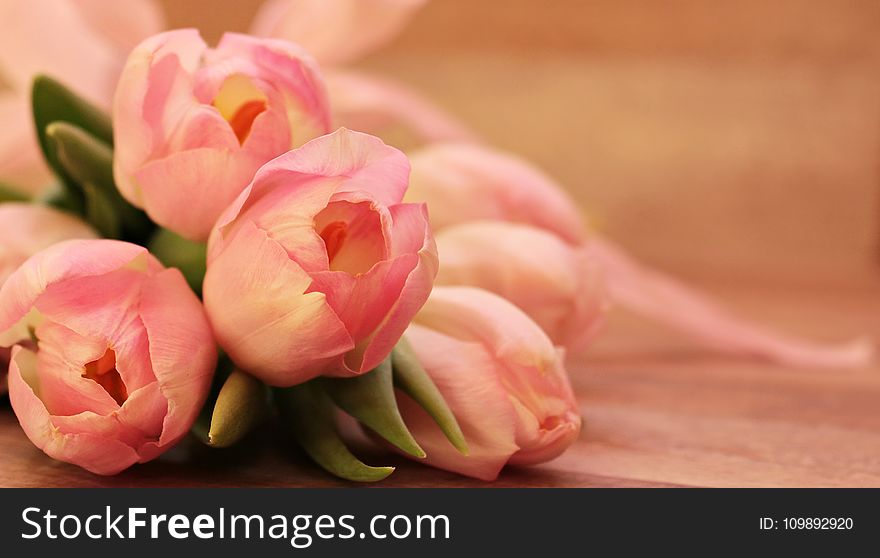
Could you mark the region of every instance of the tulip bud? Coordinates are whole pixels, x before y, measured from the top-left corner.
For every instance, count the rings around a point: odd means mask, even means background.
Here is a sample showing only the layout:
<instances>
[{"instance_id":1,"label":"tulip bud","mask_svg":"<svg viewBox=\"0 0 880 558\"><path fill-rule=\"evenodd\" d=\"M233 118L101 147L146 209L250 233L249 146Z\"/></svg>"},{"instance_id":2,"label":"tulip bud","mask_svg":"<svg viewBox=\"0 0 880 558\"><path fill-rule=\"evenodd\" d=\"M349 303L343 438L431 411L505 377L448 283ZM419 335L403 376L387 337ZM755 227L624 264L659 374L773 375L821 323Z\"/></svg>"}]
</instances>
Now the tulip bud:
<instances>
[{"instance_id":1,"label":"tulip bud","mask_svg":"<svg viewBox=\"0 0 880 558\"><path fill-rule=\"evenodd\" d=\"M191 240L204 241L221 212L240 194L262 164L329 130L329 113L324 88L313 59L297 46L281 40L260 39L238 34L225 34L216 48L209 50L195 29L165 32L144 41L130 54L116 92L113 113L115 146L114 173L120 191L129 202L144 209L155 222Z\"/></svg>"},{"instance_id":2,"label":"tulip bud","mask_svg":"<svg viewBox=\"0 0 880 558\"><path fill-rule=\"evenodd\" d=\"M568 243L579 244L586 237L586 229L579 211L568 195L546 174L525 161L512 155L477 144L463 143L433 144L411 155L412 171L407 200L427 203L431 213L432 226L437 231L452 225L478 220L499 220L532 225L553 232Z\"/></svg>"},{"instance_id":3,"label":"tulip bud","mask_svg":"<svg viewBox=\"0 0 880 558\"><path fill-rule=\"evenodd\" d=\"M568 244L550 232L526 225L495 221L477 221L445 228L437 234L438 253L443 254L436 284L479 287L499 295L515 304L541 326L554 343L572 350L583 348L601 329L608 306L608 299L605 293L601 266L585 250Z\"/></svg>"},{"instance_id":4,"label":"tulip bud","mask_svg":"<svg viewBox=\"0 0 880 558\"><path fill-rule=\"evenodd\" d=\"M189 431L205 399L216 361L216 349L201 306L177 269L164 269L143 247L111 240L73 240L58 243L28 259L0 289L0 346L13 347L9 375L10 400L23 429L32 442L51 457L73 463L97 474L114 474L135 463L149 461L167 450Z\"/></svg>"},{"instance_id":5,"label":"tulip bud","mask_svg":"<svg viewBox=\"0 0 880 558\"><path fill-rule=\"evenodd\" d=\"M429 414L409 397L401 395L398 400L399 408L408 427L427 455L424 461L432 466L485 480L494 480L506 464L533 464L549 460L559 455L577 438L581 425L577 404L563 366L562 356L539 326L509 302L486 291L463 287L437 287L406 333L417 357L454 413L467 441L469 452L464 456L456 449Z\"/></svg>"},{"instance_id":6,"label":"tulip bud","mask_svg":"<svg viewBox=\"0 0 880 558\"><path fill-rule=\"evenodd\" d=\"M400 203L406 188L409 167L405 155L374 137L342 129L317 139L265 165L235 203L221 217L209 242L207 271L203 287L205 306L220 345L238 366L272 386L292 386L322 375L345 377L362 374L373 369L387 357L431 289L437 266L436 250L424 205Z\"/></svg>"}]
</instances>

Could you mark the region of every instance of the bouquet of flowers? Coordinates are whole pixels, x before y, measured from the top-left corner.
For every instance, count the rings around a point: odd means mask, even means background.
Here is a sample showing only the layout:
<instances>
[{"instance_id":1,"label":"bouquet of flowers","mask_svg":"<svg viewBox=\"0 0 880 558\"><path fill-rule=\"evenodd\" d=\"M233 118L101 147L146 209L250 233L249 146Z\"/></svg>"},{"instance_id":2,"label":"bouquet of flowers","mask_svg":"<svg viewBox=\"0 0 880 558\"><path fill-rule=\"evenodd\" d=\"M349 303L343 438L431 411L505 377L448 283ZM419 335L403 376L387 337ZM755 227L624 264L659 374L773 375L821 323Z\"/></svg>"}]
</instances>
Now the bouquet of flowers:
<instances>
[{"instance_id":1,"label":"bouquet of flowers","mask_svg":"<svg viewBox=\"0 0 880 558\"><path fill-rule=\"evenodd\" d=\"M506 464L528 465L553 459L578 438L582 420L566 372L566 353L583 350L602 331L603 317L617 306L678 329L717 350L800 366L852 366L871 359L872 347L861 341L829 347L788 338L736 318L668 276L645 268L586 226L579 210L552 179L525 161L487 146L464 125L401 85L344 69L344 64L391 38L425 0L273 0L262 6L249 35L228 33L212 48L192 29L162 31L157 7L149 2L0 2L0 20L17 24L0 38L0 71L12 87L0 99L6 125L0 138L0 353L12 407L29 439L49 456L106 476L155 458L191 433L213 448L234 445L264 420L279 423L317 464L341 479L378 482L394 468L366 465L351 453L336 420L341 412L353 417L378 444L433 466L481 479L494 480Z\"/></svg>"}]
</instances>

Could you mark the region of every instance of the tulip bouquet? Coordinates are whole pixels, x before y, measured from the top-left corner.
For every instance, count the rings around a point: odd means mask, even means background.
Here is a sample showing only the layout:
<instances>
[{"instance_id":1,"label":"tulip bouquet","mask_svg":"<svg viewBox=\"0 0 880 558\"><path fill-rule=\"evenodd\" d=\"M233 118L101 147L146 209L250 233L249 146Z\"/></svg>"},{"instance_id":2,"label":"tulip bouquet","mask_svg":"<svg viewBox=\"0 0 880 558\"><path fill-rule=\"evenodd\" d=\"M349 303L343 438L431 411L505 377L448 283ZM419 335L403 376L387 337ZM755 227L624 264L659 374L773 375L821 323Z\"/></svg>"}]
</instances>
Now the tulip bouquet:
<instances>
[{"instance_id":1,"label":"tulip bouquet","mask_svg":"<svg viewBox=\"0 0 880 558\"><path fill-rule=\"evenodd\" d=\"M381 481L393 468L367 466L351 453L336 421L341 412L353 417L373 439L412 459L468 476L492 481L507 464L528 465L556 458L578 437L582 423L565 368L566 353L583 350L602 330L604 314L617 305L679 329L717 350L801 366L852 366L872 358L865 341L827 347L782 336L736 318L666 275L644 268L606 239L588 231L578 210L559 186L527 162L484 145L466 127L402 86L343 69L343 64L393 35L424 0L274 0L263 6L250 35L228 33L212 48L192 29L161 32L151 1L98 3L55 1L48 25L78 36L83 52L46 52L26 43L41 2L0 4L23 24L17 36L34 60L13 65L8 121L28 122L21 138L11 126L0 144L0 360L8 364L8 397L26 435L47 455L99 474L111 474L157 457L190 433L214 448L234 445L262 420L284 425L313 461L334 475L354 481Z\"/></svg>"}]
</instances>

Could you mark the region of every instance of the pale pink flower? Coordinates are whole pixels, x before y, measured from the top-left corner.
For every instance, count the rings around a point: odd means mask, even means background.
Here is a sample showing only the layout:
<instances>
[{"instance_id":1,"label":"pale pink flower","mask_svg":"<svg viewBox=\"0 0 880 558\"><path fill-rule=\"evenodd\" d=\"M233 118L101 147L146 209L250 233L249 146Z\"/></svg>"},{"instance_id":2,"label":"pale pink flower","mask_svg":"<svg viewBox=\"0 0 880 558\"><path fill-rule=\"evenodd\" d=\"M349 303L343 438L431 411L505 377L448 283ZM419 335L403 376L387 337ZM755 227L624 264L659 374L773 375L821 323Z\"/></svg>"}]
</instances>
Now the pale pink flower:
<instances>
[{"instance_id":1,"label":"pale pink flower","mask_svg":"<svg viewBox=\"0 0 880 558\"><path fill-rule=\"evenodd\" d=\"M272 385L291 386L321 375L351 376L371 370L388 355L407 325L428 296L437 268L436 250L424 205L402 203L410 166L404 154L371 136L342 129L317 139L266 164L234 204L223 214L209 241L207 274L204 283L205 304L219 343L240 367Z\"/></svg>"},{"instance_id":2,"label":"pale pink flower","mask_svg":"<svg viewBox=\"0 0 880 558\"><path fill-rule=\"evenodd\" d=\"M117 87L113 110L115 146L114 173L119 189L129 202L144 209L155 222L193 240L205 240L220 213L238 196L262 164L329 130L329 113L323 84L313 59L299 47L286 41L255 38L238 34L225 34L216 48L208 48L195 29L165 32L142 42L130 55Z\"/></svg>"},{"instance_id":3,"label":"pale pink flower","mask_svg":"<svg viewBox=\"0 0 880 558\"><path fill-rule=\"evenodd\" d=\"M601 264L585 251L567 243L547 230L521 224L499 221L474 221L439 230L436 236L441 265L436 281L436 285L465 285L481 288L499 295L513 303L531 317L545 332L556 345L563 346L571 351L582 349L600 330L609 305Z\"/></svg>"},{"instance_id":4,"label":"pale pink flower","mask_svg":"<svg viewBox=\"0 0 880 558\"><path fill-rule=\"evenodd\" d=\"M423 461L436 467L485 480L494 480L505 465L531 465L551 460L566 450L577 438L582 424L578 406L564 368L562 353L529 317L509 302L486 291L464 287L437 287L406 333L415 353L455 415L468 444L468 455L463 455L447 440L431 417L418 405L402 394L398 398L400 411L408 427L428 456Z\"/></svg>"},{"instance_id":5,"label":"pale pink flower","mask_svg":"<svg viewBox=\"0 0 880 558\"><path fill-rule=\"evenodd\" d=\"M578 208L553 180L521 159L475 144L432 145L411 156L413 170L407 200L427 202L440 247L441 268L438 280L444 284L480 285L512 300L546 328L555 341L574 347L566 339L589 339L594 321L578 319L578 308L605 306L595 298L600 291L589 286L581 292L585 300L571 306L572 318L548 325L547 312L551 310L534 302L543 299L559 301L559 305L550 307L563 312L562 300L574 296L570 288L578 269L588 260L590 268L600 267L611 303L680 331L700 343L718 351L740 355L755 355L787 365L805 367L846 367L863 365L873 359L873 346L867 339L838 344L813 343L778 333L734 315L710 299L672 277L642 265L604 237L588 234ZM570 246L552 248L550 241L522 228L510 229L485 224L450 233L451 240L445 241L447 228L455 230L457 224L488 220L505 221L545 229ZM548 277L536 282L543 268ZM490 236L478 240L480 230ZM509 234L520 240L504 239Z\"/></svg>"},{"instance_id":6,"label":"pale pink flower","mask_svg":"<svg viewBox=\"0 0 880 558\"><path fill-rule=\"evenodd\" d=\"M76 464L97 474L114 474L138 462L148 462L171 447L188 432L206 398L216 361L216 349L201 305L177 269L165 269L141 246L110 240L72 240L58 243L28 259L0 289L0 346L13 347L9 373L9 393L12 406L28 438L51 457Z\"/></svg>"}]
</instances>

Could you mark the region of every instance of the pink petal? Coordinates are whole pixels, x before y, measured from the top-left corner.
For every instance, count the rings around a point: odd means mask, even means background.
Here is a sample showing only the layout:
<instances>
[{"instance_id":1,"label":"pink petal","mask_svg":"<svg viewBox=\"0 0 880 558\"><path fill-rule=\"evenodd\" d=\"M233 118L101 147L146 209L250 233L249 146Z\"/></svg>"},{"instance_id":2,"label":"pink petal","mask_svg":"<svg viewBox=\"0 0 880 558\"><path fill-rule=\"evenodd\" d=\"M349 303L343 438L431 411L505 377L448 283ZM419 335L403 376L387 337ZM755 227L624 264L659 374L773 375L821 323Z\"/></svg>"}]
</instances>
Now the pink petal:
<instances>
[{"instance_id":1,"label":"pink petal","mask_svg":"<svg viewBox=\"0 0 880 558\"><path fill-rule=\"evenodd\" d=\"M786 336L732 315L704 295L687 287L673 278L641 265L608 240L598 238L587 248L604 265L611 299L622 307L679 330L713 349L727 353L759 356L784 365L799 367L859 367L870 363L874 357L874 346L869 340L859 340L837 345L813 343Z\"/></svg>"},{"instance_id":2,"label":"pink petal","mask_svg":"<svg viewBox=\"0 0 880 558\"><path fill-rule=\"evenodd\" d=\"M431 293L438 266L437 250L427 218L427 210L423 204L401 204L391 208L392 217L394 222L392 254L396 255L416 253L418 257L417 263L407 277L399 296L390 310L370 337L358 344L357 348L345 358L350 368L357 366L363 371L368 370L378 365L392 350L413 318L425 303Z\"/></svg>"},{"instance_id":3,"label":"pink petal","mask_svg":"<svg viewBox=\"0 0 880 558\"><path fill-rule=\"evenodd\" d=\"M308 207L298 213L312 217L325 206L331 195L345 193L368 194L373 201L380 205L391 206L400 202L408 185L409 164L405 155L397 149L388 146L375 137L342 128L333 133L318 138L263 165L256 174L252 182L224 212L218 220L215 229L222 229L234 221L239 215L249 211L266 196L301 196ZM216 242L212 239L209 257L224 241L219 237ZM322 181L318 178L335 179Z\"/></svg>"},{"instance_id":4,"label":"pink petal","mask_svg":"<svg viewBox=\"0 0 880 558\"><path fill-rule=\"evenodd\" d=\"M444 229L437 236L438 249L441 256L441 264L436 283L440 285L455 285L479 287L494 293L512 302L537 322L556 344L573 350L582 348L600 331L608 306L601 266L585 252L568 244L550 232L530 226L498 221L476 221Z\"/></svg>"},{"instance_id":5,"label":"pink petal","mask_svg":"<svg viewBox=\"0 0 880 558\"><path fill-rule=\"evenodd\" d=\"M218 218L247 185L250 178L260 165L260 161L239 150L202 148L174 153L167 157L149 162L134 174L140 188L143 208L155 222L191 240L202 241L206 240Z\"/></svg>"},{"instance_id":6,"label":"pink petal","mask_svg":"<svg viewBox=\"0 0 880 558\"><path fill-rule=\"evenodd\" d=\"M325 75L335 124L381 136L404 137L406 141L419 145L435 142L457 141L462 142L476 141L476 135L464 124L415 91L397 82L352 71L325 71Z\"/></svg>"},{"instance_id":7,"label":"pink petal","mask_svg":"<svg viewBox=\"0 0 880 558\"><path fill-rule=\"evenodd\" d=\"M493 356L480 343L463 341L434 330L413 324L406 334L418 357L454 413L467 442L469 451L467 456L461 455L444 436L437 425L420 406L404 395L398 394L398 405L407 426L428 456L423 461L435 467L488 481L494 480L511 457L520 447L515 443L516 415L509 401Z\"/></svg>"},{"instance_id":8,"label":"pink petal","mask_svg":"<svg viewBox=\"0 0 880 558\"><path fill-rule=\"evenodd\" d=\"M217 356L216 347L206 315L198 299L188 286L181 273L176 269L168 269L146 278L142 291L139 312L149 340L149 355L159 390L168 403L161 436L156 444L156 448L166 448L173 444L188 432L206 399L216 364Z\"/></svg>"},{"instance_id":9,"label":"pink petal","mask_svg":"<svg viewBox=\"0 0 880 558\"><path fill-rule=\"evenodd\" d=\"M11 331L30 311L37 299L50 285L73 278L102 275L130 265L140 265L145 268L158 269L160 265L143 247L115 240L70 240L55 244L32 257L13 273L0 289L0 345L8 345L19 340L24 332Z\"/></svg>"},{"instance_id":10,"label":"pink petal","mask_svg":"<svg viewBox=\"0 0 880 558\"><path fill-rule=\"evenodd\" d=\"M104 36L92 28L74 3L62 0L30 0L26 2L7 1L0 3L0 21L7 22L0 37L0 72L15 91L26 95L36 74L45 73L62 82L100 106L108 106L124 55Z\"/></svg>"},{"instance_id":11,"label":"pink petal","mask_svg":"<svg viewBox=\"0 0 880 558\"><path fill-rule=\"evenodd\" d=\"M586 228L577 206L554 180L524 160L512 155L476 144L449 143L429 146L411 155L412 175L406 199L427 202L431 210L432 223L436 230L459 223L476 220L500 220L528 224L551 231L570 243L578 244L584 241Z\"/></svg>"},{"instance_id":12,"label":"pink petal","mask_svg":"<svg viewBox=\"0 0 880 558\"><path fill-rule=\"evenodd\" d=\"M3 122L3 131L0 135L0 182L9 187L13 187L26 194L39 195L51 181L52 175L44 161L38 145L30 110L29 96L10 93L0 94L0 122Z\"/></svg>"},{"instance_id":13,"label":"pink petal","mask_svg":"<svg viewBox=\"0 0 880 558\"><path fill-rule=\"evenodd\" d=\"M60 241L78 238L93 238L97 236L91 228L78 218L47 206L27 203L3 203L0 207L0 286L26 260L34 254Z\"/></svg>"},{"instance_id":14,"label":"pink petal","mask_svg":"<svg viewBox=\"0 0 880 558\"><path fill-rule=\"evenodd\" d=\"M159 34L144 41L130 54L118 83L113 103L114 143L114 176L121 193L133 204L141 206L140 191L132 176L146 160L163 148L165 138L169 136L180 118L193 108L196 102L192 94L192 77L207 46L194 28Z\"/></svg>"},{"instance_id":15,"label":"pink petal","mask_svg":"<svg viewBox=\"0 0 880 558\"><path fill-rule=\"evenodd\" d=\"M219 343L239 366L272 385L287 386L298 384L323 373L328 368L341 365L342 355L352 349L354 345L343 324L328 305L322 293L308 292L311 282L310 276L288 257L284 248L250 223L244 223L238 232L210 262L204 284L205 305Z\"/></svg>"},{"instance_id":16,"label":"pink petal","mask_svg":"<svg viewBox=\"0 0 880 558\"><path fill-rule=\"evenodd\" d=\"M558 358L558 354L552 343L541 328L510 302L485 290L469 287L436 287L413 322L464 342L474 342L489 347L494 357L509 363L546 370L555 369Z\"/></svg>"},{"instance_id":17,"label":"pink petal","mask_svg":"<svg viewBox=\"0 0 880 558\"><path fill-rule=\"evenodd\" d=\"M206 64L216 64L222 67L242 61L248 63L248 75L273 86L286 100L298 108L299 122L293 122L294 144L298 146L331 130L329 105L326 90L317 64L310 53L297 45L281 40L258 39L250 36L236 33L225 33L216 49L209 51L206 58Z\"/></svg>"},{"instance_id":18,"label":"pink petal","mask_svg":"<svg viewBox=\"0 0 880 558\"><path fill-rule=\"evenodd\" d=\"M118 473L138 461L138 456L133 448L120 441L92 433L68 433L57 427L43 404L35 393L31 385L35 364L32 353L16 346L13 350L9 373L9 391L10 401L18 419L26 435L37 447L53 458L78 465L96 474L109 475Z\"/></svg>"},{"instance_id":19,"label":"pink petal","mask_svg":"<svg viewBox=\"0 0 880 558\"><path fill-rule=\"evenodd\" d=\"M336 64L350 62L387 43L401 31L415 12L427 0L270 0L265 2L255 17L251 30L253 35L279 38L299 43L312 53L324 64Z\"/></svg>"},{"instance_id":20,"label":"pink petal","mask_svg":"<svg viewBox=\"0 0 880 558\"><path fill-rule=\"evenodd\" d=\"M101 33L114 45L118 52L124 55L130 51L142 40L161 31L166 27L160 3L155 0L117 0L110 2L103 0L73 0L80 14L94 32Z\"/></svg>"}]
</instances>

